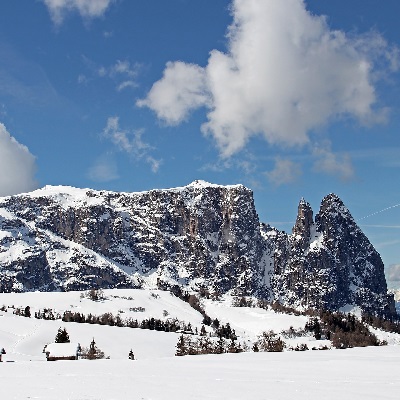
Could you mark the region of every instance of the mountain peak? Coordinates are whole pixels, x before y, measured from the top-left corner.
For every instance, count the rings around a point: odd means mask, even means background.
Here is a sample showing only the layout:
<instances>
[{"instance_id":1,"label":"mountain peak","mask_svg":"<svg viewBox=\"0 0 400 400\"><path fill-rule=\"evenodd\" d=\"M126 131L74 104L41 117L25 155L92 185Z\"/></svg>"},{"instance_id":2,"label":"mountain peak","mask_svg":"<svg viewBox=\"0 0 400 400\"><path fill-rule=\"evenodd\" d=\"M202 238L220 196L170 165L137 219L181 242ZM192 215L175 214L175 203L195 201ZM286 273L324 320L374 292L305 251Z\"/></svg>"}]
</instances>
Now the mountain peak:
<instances>
[{"instance_id":1,"label":"mountain peak","mask_svg":"<svg viewBox=\"0 0 400 400\"><path fill-rule=\"evenodd\" d=\"M198 180L184 187L129 193L122 193L75 188L67 186L48 186L30 193L0 199L0 292L39 290L45 291L64 290L85 290L93 288L153 287L168 290L182 289L191 291L206 290L211 293L229 293L239 296L249 295L294 306L337 309L351 303L376 314L390 313L390 301L386 295L387 288L380 256L359 229L341 200L333 193L324 198L314 223L311 205L302 198L298 206L298 213L292 234L266 228L258 219L251 190L241 185L222 186Z\"/></svg>"},{"instance_id":2,"label":"mountain peak","mask_svg":"<svg viewBox=\"0 0 400 400\"><path fill-rule=\"evenodd\" d=\"M295 225L292 230L293 235L299 235L308 241L310 235L311 227L314 223L313 216L313 212L311 207L309 203L304 200L306 199L302 198L301 199L298 206L298 212Z\"/></svg>"}]
</instances>

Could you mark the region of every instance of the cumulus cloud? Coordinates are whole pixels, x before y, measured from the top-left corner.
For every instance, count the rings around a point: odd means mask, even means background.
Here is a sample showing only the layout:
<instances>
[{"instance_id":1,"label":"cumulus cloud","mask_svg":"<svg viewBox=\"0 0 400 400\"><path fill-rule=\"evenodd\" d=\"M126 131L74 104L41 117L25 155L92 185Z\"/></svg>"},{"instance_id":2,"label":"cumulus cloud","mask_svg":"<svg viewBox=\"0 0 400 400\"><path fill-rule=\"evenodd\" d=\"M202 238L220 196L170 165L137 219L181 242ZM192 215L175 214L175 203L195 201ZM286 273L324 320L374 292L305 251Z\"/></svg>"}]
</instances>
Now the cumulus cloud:
<instances>
[{"instance_id":1,"label":"cumulus cloud","mask_svg":"<svg viewBox=\"0 0 400 400\"><path fill-rule=\"evenodd\" d=\"M76 11L84 18L94 18L102 16L105 12L109 6L114 0L42 0L48 8L52 21L57 25L61 24L68 13Z\"/></svg>"},{"instance_id":2,"label":"cumulus cloud","mask_svg":"<svg viewBox=\"0 0 400 400\"><path fill-rule=\"evenodd\" d=\"M299 164L287 159L276 158L274 167L272 171L264 172L270 182L271 183L276 186L280 186L285 184L289 184L295 182L302 174L301 167Z\"/></svg>"},{"instance_id":3,"label":"cumulus cloud","mask_svg":"<svg viewBox=\"0 0 400 400\"><path fill-rule=\"evenodd\" d=\"M364 124L384 120L384 112L376 107L376 80L383 69L394 70L398 68L398 53L377 33L370 32L366 35L354 37L340 31L330 30L325 17L313 15L307 11L304 0L233 0L231 6L233 21L228 30L228 51L212 50L206 67L180 62L167 62L163 77L153 85L145 98L138 101L137 106L146 106L153 110L159 118L171 125L178 124L189 117L190 113L198 107L208 108L207 121L202 127L203 133L213 137L223 157L229 157L243 148L252 136L261 135L270 143L285 146L304 145L310 141L310 133L336 118L352 117Z\"/></svg>"},{"instance_id":4,"label":"cumulus cloud","mask_svg":"<svg viewBox=\"0 0 400 400\"><path fill-rule=\"evenodd\" d=\"M114 116L108 118L106 126L103 132L103 136L107 138L121 151L123 151L133 156L137 160L144 160L151 168L154 173L158 171L162 161L154 158L150 153L154 148L147 143L143 141L142 137L144 133L143 129L131 131L121 128L119 124L119 117Z\"/></svg>"},{"instance_id":5,"label":"cumulus cloud","mask_svg":"<svg viewBox=\"0 0 400 400\"><path fill-rule=\"evenodd\" d=\"M2 171L0 175L0 196L5 196L30 191L37 188L37 183L34 177L36 169L36 161L34 156L29 151L27 147L21 144L13 137L9 133L4 125L0 122L0 170Z\"/></svg>"},{"instance_id":6,"label":"cumulus cloud","mask_svg":"<svg viewBox=\"0 0 400 400\"><path fill-rule=\"evenodd\" d=\"M168 62L163 77L153 85L146 99L139 100L136 104L140 107L146 106L155 111L158 117L171 125L177 125L186 119L192 110L208 104L210 99L207 89L206 71L199 66L178 61L179 62Z\"/></svg>"},{"instance_id":7,"label":"cumulus cloud","mask_svg":"<svg viewBox=\"0 0 400 400\"><path fill-rule=\"evenodd\" d=\"M314 166L314 170L318 172L323 172L337 177L343 181L349 181L354 178L355 174L351 159L348 154L336 154L332 152L330 147L330 143L325 143L321 145L316 145L313 150L313 154L316 159Z\"/></svg>"}]
</instances>

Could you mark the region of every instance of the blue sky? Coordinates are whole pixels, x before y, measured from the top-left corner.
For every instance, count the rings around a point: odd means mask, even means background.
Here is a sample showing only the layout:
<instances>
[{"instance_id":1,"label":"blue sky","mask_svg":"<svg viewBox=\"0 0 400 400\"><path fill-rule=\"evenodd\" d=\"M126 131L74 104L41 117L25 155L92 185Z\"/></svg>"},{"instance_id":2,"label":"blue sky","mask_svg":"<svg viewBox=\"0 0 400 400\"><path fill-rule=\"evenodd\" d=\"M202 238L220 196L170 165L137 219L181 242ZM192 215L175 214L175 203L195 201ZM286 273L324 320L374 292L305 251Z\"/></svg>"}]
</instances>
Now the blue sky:
<instances>
[{"instance_id":1,"label":"blue sky","mask_svg":"<svg viewBox=\"0 0 400 400\"><path fill-rule=\"evenodd\" d=\"M396 0L231 0L19 0L0 4L0 124L0 195L19 193L49 184L124 191L137 191L186 185L197 178L220 184L241 183L253 189L259 218L289 232L295 220L299 199L304 197L317 213L322 197L331 192L338 194L382 256L392 285L400 287L400 198L399 177L400 167L399 28L400 2Z\"/></svg>"}]
</instances>

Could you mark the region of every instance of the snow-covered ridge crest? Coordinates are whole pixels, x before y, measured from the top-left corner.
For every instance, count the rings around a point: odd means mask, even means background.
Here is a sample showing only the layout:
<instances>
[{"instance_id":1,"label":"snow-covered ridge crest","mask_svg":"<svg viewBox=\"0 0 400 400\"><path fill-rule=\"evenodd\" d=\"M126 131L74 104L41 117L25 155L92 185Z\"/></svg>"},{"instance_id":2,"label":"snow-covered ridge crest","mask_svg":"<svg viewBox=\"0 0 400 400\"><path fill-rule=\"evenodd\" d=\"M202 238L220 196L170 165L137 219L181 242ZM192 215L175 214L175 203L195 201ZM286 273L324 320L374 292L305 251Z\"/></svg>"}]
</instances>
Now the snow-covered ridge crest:
<instances>
[{"instance_id":1,"label":"snow-covered ridge crest","mask_svg":"<svg viewBox=\"0 0 400 400\"><path fill-rule=\"evenodd\" d=\"M393 301L388 296L382 261L379 255L357 225L342 201L334 193L325 197L314 219L310 204L303 199L299 203L297 220L290 235L260 223L255 207L252 191L242 185L223 186L197 180L187 186L130 193L79 189L66 186L47 186L33 192L0 199L0 291L55 290L80 290L94 287L113 288L148 287L175 290L179 287L186 290L251 295L297 307L313 307L335 309L351 304L369 312L387 314L393 311Z\"/></svg>"}]
</instances>

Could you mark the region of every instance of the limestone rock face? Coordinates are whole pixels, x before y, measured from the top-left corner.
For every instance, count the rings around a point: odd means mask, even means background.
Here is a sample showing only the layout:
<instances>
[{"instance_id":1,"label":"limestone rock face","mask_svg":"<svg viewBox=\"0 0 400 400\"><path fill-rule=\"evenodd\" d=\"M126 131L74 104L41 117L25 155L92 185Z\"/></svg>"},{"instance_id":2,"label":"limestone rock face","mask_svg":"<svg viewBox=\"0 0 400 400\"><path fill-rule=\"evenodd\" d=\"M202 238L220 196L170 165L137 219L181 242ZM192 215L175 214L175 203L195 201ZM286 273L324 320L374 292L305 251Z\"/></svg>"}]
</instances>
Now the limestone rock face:
<instances>
[{"instance_id":1,"label":"limestone rock face","mask_svg":"<svg viewBox=\"0 0 400 400\"><path fill-rule=\"evenodd\" d=\"M304 200L300 201L297 218L291 234L287 234L260 222L254 204L252 191L241 185L225 186L196 181L185 187L136 193L120 193L63 187L47 187L27 194L0 198L0 292L39 290L45 291L64 290L85 290L91 288L155 287L169 289L179 286L194 291L205 289L211 292L250 295L299 307L319 307L335 309L349 305L355 305L370 313L389 314L394 311L392 298L388 297L382 262L379 255L355 223L349 212L338 197L332 194L324 198L314 222L311 206Z\"/></svg>"},{"instance_id":2,"label":"limestone rock face","mask_svg":"<svg viewBox=\"0 0 400 400\"><path fill-rule=\"evenodd\" d=\"M320 210L313 222L311 206L302 200L299 205L297 218L292 235L277 235L274 241L274 272L271 279L271 286L274 297L286 304L298 307L311 307L335 310L349 306L357 306L366 312L390 315L394 312L394 303L392 297L387 295L387 287L384 272L384 266L380 256L360 229L343 203L336 195L330 194L322 200Z\"/></svg>"},{"instance_id":3,"label":"limestone rock face","mask_svg":"<svg viewBox=\"0 0 400 400\"><path fill-rule=\"evenodd\" d=\"M48 187L30 194L4 198L0 203L4 214L0 221L4 243L1 261L2 271L2 290L62 290L83 289L94 286L107 287L128 287L157 286L167 288L178 284L197 290L203 287L213 291L225 292L234 289L241 294L256 294L262 296L264 288L259 280L260 272L263 268L263 242L251 191L241 185L227 187L199 182L195 182L186 187L167 190L156 190L140 193L124 193L102 192L61 187ZM36 274L26 274L28 266L36 270ZM18 259L12 256L17 248L21 250ZM11 220L17 228L9 230Z\"/></svg>"}]
</instances>

